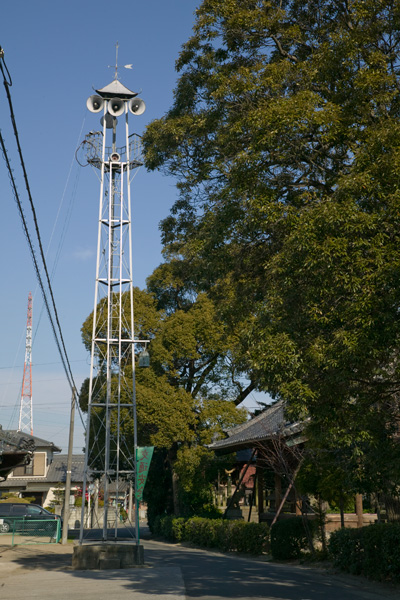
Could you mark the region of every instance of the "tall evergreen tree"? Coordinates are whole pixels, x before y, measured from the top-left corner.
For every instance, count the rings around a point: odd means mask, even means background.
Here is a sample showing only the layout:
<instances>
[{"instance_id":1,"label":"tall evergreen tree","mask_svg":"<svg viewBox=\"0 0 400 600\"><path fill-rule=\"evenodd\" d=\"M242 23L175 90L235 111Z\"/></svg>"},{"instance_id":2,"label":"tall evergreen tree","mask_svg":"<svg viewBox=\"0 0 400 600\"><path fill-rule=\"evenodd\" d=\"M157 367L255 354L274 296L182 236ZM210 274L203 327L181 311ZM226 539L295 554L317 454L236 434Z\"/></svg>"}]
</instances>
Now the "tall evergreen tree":
<instances>
[{"instance_id":1,"label":"tall evergreen tree","mask_svg":"<svg viewBox=\"0 0 400 600\"><path fill-rule=\"evenodd\" d=\"M135 370L135 380L139 445L156 445L156 457L153 469L160 468L163 472L149 478L156 486L163 480L168 482L173 490L164 489L164 495L155 489L147 489L146 494L152 505L150 512L154 515L164 496L167 510L172 497L176 512L197 510L211 500L210 492L212 483L207 476L215 470L213 453L204 448L222 430L244 421L247 413L237 409L238 398L243 392L241 381L235 382L235 372L223 325L216 317L212 301L201 293L183 308L172 310L172 301L168 301L169 310L158 309L155 297L151 294L136 288L134 292L135 324L135 339L149 339L150 368ZM101 405L106 393L106 387L100 380L97 387L103 391L96 396L98 419L91 419L92 439L104 448L105 428L98 426L104 423L104 410ZM127 409L121 408L123 434L133 449L133 424ZM82 325L82 338L87 350L91 351L93 312ZM131 327L129 302L125 303L122 297L122 321L130 339ZM81 387L80 398L81 409L87 411L89 384L88 378ZM125 351L126 363L122 365L128 383L132 377L131 355ZM97 314L99 323L107 324L101 313L107 309L99 304ZM122 393L124 404L132 401L126 385ZM110 385L118 386L118 373L114 374ZM116 425L111 419L111 428ZM104 379L102 372L97 376Z\"/></svg>"},{"instance_id":2,"label":"tall evergreen tree","mask_svg":"<svg viewBox=\"0 0 400 600\"><path fill-rule=\"evenodd\" d=\"M181 272L190 271L191 284L211 295L227 325L240 332L240 351L251 379L261 383L270 394L287 398L292 418L312 418L308 433L316 449L323 443L336 461L334 449L341 446L348 463L359 465L352 484L367 490L372 480L382 489L399 480L398 444L394 443L399 413L400 198L399 194L400 132L400 4L393 0L204 0L197 12L193 36L186 43L177 62L179 76L173 105L166 115L150 124L144 138L147 168L163 170L177 178L181 196L161 226L167 260L181 263Z\"/></svg>"}]
</instances>

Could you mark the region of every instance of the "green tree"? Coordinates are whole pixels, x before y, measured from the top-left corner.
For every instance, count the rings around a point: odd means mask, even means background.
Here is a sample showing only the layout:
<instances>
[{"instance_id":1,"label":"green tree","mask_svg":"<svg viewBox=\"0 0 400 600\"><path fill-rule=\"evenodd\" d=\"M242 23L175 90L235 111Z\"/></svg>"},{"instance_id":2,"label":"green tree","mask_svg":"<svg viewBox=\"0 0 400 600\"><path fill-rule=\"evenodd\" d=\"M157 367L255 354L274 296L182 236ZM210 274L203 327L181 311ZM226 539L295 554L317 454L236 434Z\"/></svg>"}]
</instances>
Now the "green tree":
<instances>
[{"instance_id":1,"label":"green tree","mask_svg":"<svg viewBox=\"0 0 400 600\"><path fill-rule=\"evenodd\" d=\"M275 396L287 398L292 418L311 418L308 437L316 449L322 445L340 452L329 452L332 472L345 464L357 466L346 486L368 489L373 481L383 489L399 481L398 445L393 442L399 410L399 332L400 206L399 202L400 124L399 79L400 5L393 0L307 0L204 0L198 10L193 35L183 48L177 63L179 75L173 106L166 115L150 124L144 137L147 168L160 169L178 179L180 197L162 226L166 260L176 272L189 274L186 289L207 291L228 329L237 332L235 350L251 380Z\"/></svg>"},{"instance_id":2,"label":"green tree","mask_svg":"<svg viewBox=\"0 0 400 600\"><path fill-rule=\"evenodd\" d=\"M201 294L186 310L167 311L158 309L154 298L150 293L134 289L135 339L149 339L150 369L135 369L139 445L155 445L159 452L154 468L167 463L174 483L172 496L177 510L179 493L178 478L185 482L187 493L194 487L189 480L197 480L197 505L206 503L209 498L210 485L205 473L211 473L212 453L203 448L198 470L194 469L199 445L211 442L215 434L221 434L222 429L243 421L246 417L244 412L237 409L231 388L241 391L240 383L232 386L225 383L226 376L227 348L223 338L223 326L218 323L211 301ZM101 406L96 409L98 419L92 419L91 440L99 445L99 452L104 443L104 428L100 427L104 420L104 410ZM124 438L133 446L133 423L128 411L122 407L120 413ZM122 402L129 402L132 389L132 366L128 360L122 363L127 384L121 393ZM105 375L100 368L92 387L97 391L96 400L99 404L106 394ZM93 312L82 325L82 337L87 350L91 348ZM89 383L88 378L82 385L80 396L81 409L87 410ZM122 298L123 318L128 338L131 326L128 306ZM111 386L119 386L118 372L112 376ZM100 324L106 320L101 316L105 309L101 304L98 308ZM157 506L160 500L158 492L154 490L154 500ZM166 508L169 504L167 492L165 492ZM117 423L111 420L111 428L116 427ZM129 358L129 351L123 354Z\"/></svg>"}]
</instances>

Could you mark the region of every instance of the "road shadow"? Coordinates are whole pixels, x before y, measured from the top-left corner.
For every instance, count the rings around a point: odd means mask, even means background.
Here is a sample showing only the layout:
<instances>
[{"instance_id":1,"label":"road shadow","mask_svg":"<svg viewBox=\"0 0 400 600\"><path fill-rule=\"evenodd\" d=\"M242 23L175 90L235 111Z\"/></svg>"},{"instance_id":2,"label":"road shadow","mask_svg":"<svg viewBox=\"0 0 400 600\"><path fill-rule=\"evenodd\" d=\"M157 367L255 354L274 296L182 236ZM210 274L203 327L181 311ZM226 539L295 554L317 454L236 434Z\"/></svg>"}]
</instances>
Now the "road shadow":
<instances>
[{"instance_id":1,"label":"road shadow","mask_svg":"<svg viewBox=\"0 0 400 600\"><path fill-rule=\"evenodd\" d=\"M72 546L66 551L51 551L33 545L27 546L10 548L4 555L7 561L11 562L26 570L44 570L48 571L55 570L67 570L72 568Z\"/></svg>"},{"instance_id":2,"label":"road shadow","mask_svg":"<svg viewBox=\"0 0 400 600\"><path fill-rule=\"evenodd\" d=\"M132 592L155 596L184 595L188 598L237 599L268 598L272 600L350 600L389 598L397 598L398 590L354 578L354 580L338 577L327 572L299 566L260 561L233 555L229 555L155 541L144 541L145 553L145 566L132 569L81 571L73 571L71 567L73 546L61 547L58 552L38 548L26 550L19 557L17 552L12 560L25 569L31 571L45 569L50 576L53 571L64 571L68 581L80 581L83 586L99 582L104 593L112 583ZM40 573L35 573L35 579L40 577Z\"/></svg>"}]
</instances>

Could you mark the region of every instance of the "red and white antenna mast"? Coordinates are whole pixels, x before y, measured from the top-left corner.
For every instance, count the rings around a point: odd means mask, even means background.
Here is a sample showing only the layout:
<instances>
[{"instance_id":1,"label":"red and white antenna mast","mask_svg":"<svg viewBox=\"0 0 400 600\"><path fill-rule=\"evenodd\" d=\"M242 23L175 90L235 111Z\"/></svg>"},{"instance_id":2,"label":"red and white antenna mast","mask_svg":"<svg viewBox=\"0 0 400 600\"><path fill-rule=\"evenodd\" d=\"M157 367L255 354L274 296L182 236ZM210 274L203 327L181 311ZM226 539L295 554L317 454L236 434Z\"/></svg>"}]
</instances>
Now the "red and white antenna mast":
<instances>
[{"instance_id":1,"label":"red and white antenna mast","mask_svg":"<svg viewBox=\"0 0 400 600\"><path fill-rule=\"evenodd\" d=\"M18 431L21 431L33 435L32 401L32 366L31 362L32 354L32 306L33 304L31 291L28 297L27 323L25 361L24 365L21 400Z\"/></svg>"}]
</instances>

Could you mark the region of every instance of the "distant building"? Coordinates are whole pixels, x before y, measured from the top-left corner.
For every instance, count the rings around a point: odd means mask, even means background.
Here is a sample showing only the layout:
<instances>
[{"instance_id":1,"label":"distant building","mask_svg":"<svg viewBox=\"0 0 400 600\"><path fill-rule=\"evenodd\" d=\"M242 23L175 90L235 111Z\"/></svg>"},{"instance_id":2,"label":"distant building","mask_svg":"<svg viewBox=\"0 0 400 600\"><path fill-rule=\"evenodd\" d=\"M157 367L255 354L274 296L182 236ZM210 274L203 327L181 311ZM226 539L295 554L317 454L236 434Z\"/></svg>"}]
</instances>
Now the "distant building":
<instances>
[{"instance_id":1,"label":"distant building","mask_svg":"<svg viewBox=\"0 0 400 600\"><path fill-rule=\"evenodd\" d=\"M12 432L4 431L0 424L0 481L4 481L14 468L24 465L29 463L32 457L34 448L34 444L32 440L26 440L24 436L18 432Z\"/></svg>"},{"instance_id":2,"label":"distant building","mask_svg":"<svg viewBox=\"0 0 400 600\"><path fill-rule=\"evenodd\" d=\"M19 462L8 472L6 480L0 481L0 496L6 492L16 493L20 498L34 498L34 502L47 507L54 498L55 489L62 489L65 484L67 465L67 455L60 455L61 449L53 443L22 432L0 430L0 476L2 455L1 448L1 439L18 440L21 447L30 447L30 452L25 451ZM83 478L84 455L73 455L72 466L72 493L78 488L82 488ZM15 453L19 449L14 446ZM8 448L3 444L4 449ZM10 453L10 445L8 447Z\"/></svg>"}]
</instances>

